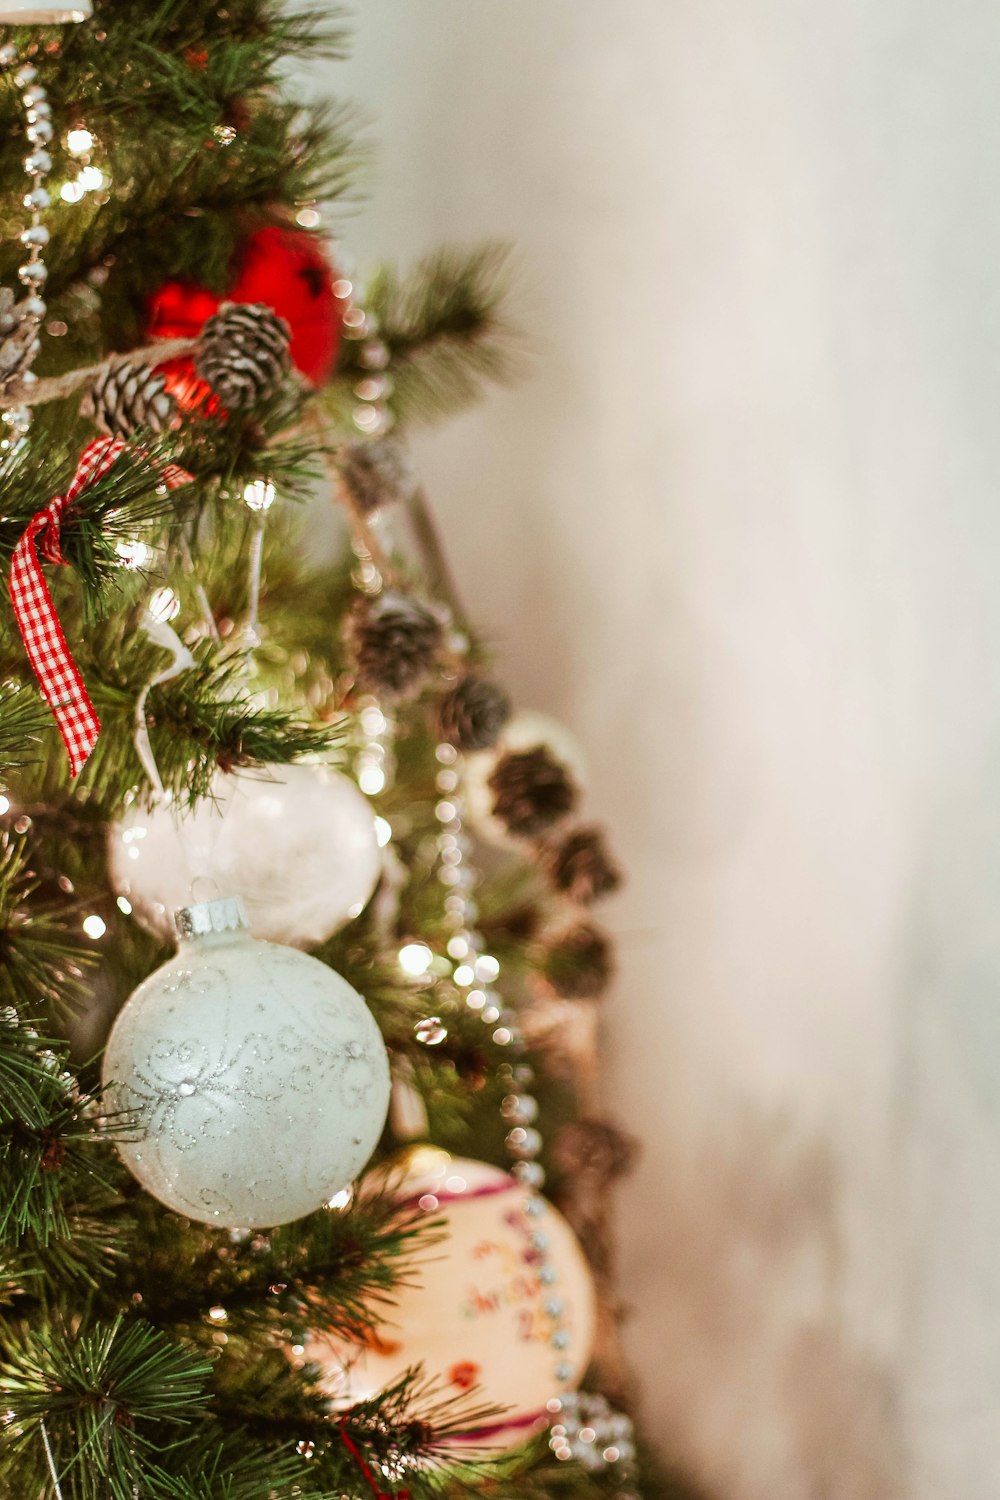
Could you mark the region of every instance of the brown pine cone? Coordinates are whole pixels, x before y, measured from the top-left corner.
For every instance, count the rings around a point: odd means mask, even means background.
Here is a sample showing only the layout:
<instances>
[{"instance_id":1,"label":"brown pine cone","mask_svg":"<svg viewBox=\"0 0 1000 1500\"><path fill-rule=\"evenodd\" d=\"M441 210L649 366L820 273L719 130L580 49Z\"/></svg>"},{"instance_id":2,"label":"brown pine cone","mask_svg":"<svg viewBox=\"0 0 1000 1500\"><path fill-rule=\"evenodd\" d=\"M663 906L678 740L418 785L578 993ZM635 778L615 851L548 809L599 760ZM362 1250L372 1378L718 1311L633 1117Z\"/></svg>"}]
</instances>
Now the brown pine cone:
<instances>
[{"instance_id":1,"label":"brown pine cone","mask_svg":"<svg viewBox=\"0 0 1000 1500\"><path fill-rule=\"evenodd\" d=\"M290 367L290 329L288 323L265 304L223 303L218 312L206 322L194 359L195 371L226 408L247 408L264 401L276 392Z\"/></svg>"},{"instance_id":2,"label":"brown pine cone","mask_svg":"<svg viewBox=\"0 0 1000 1500\"><path fill-rule=\"evenodd\" d=\"M487 679L470 673L460 680L441 700L438 706L438 732L442 740L465 752L474 752L490 748L496 741L511 712L510 700L501 688Z\"/></svg>"},{"instance_id":3,"label":"brown pine cone","mask_svg":"<svg viewBox=\"0 0 1000 1500\"><path fill-rule=\"evenodd\" d=\"M168 430L175 415L176 405L174 398L166 389L166 374L149 366L133 365L126 357L109 362L81 403L81 414L110 436L128 437L140 426L158 434Z\"/></svg>"},{"instance_id":4,"label":"brown pine cone","mask_svg":"<svg viewBox=\"0 0 1000 1500\"><path fill-rule=\"evenodd\" d=\"M406 449L396 438L351 440L339 449L336 459L342 482L357 508L366 515L393 503L404 501L412 494L416 486L416 477Z\"/></svg>"},{"instance_id":5,"label":"brown pine cone","mask_svg":"<svg viewBox=\"0 0 1000 1500\"><path fill-rule=\"evenodd\" d=\"M571 830L557 843L551 845L546 854L546 870L555 888L575 902L586 905L614 892L621 884L621 873L609 855L602 830L595 826L580 826Z\"/></svg>"},{"instance_id":6,"label":"brown pine cone","mask_svg":"<svg viewBox=\"0 0 1000 1500\"><path fill-rule=\"evenodd\" d=\"M566 768L545 745L524 751L509 751L502 754L486 782L492 794L492 812L512 835L530 838L543 834L574 808L579 793Z\"/></svg>"},{"instance_id":7,"label":"brown pine cone","mask_svg":"<svg viewBox=\"0 0 1000 1500\"><path fill-rule=\"evenodd\" d=\"M541 972L556 995L568 999L598 999L605 993L613 973L613 958L610 940L601 930L586 922L581 922L551 938L542 958Z\"/></svg>"},{"instance_id":8,"label":"brown pine cone","mask_svg":"<svg viewBox=\"0 0 1000 1500\"><path fill-rule=\"evenodd\" d=\"M345 620L345 640L360 686L385 697L399 699L415 696L435 667L443 643L444 631L440 620L418 601L397 592L386 592L377 596L359 598Z\"/></svg>"},{"instance_id":9,"label":"brown pine cone","mask_svg":"<svg viewBox=\"0 0 1000 1500\"><path fill-rule=\"evenodd\" d=\"M639 1153L638 1142L609 1122L596 1119L582 1119L564 1124L558 1131L552 1143L551 1153L553 1164L568 1177L577 1177L584 1174L593 1174L605 1182L625 1175L634 1165Z\"/></svg>"}]
</instances>

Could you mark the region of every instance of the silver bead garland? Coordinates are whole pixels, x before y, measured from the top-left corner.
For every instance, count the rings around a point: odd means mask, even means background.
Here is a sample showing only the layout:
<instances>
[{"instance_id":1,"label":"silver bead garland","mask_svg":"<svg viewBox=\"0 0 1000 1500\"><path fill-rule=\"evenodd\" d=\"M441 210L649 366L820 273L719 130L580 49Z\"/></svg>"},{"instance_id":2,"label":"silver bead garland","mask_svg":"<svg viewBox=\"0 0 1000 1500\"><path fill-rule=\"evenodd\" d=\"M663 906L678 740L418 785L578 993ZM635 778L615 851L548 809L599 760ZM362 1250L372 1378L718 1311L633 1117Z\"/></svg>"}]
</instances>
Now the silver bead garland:
<instances>
[{"instance_id":1,"label":"silver bead garland","mask_svg":"<svg viewBox=\"0 0 1000 1500\"><path fill-rule=\"evenodd\" d=\"M28 151L23 160L23 168L32 183L23 200L24 207L31 212L31 221L20 237L28 256L18 270L18 279L27 290L28 296L20 306L24 317L37 328L48 310L41 294L47 281L48 273L43 256L50 239L49 231L41 221L41 214L50 206L51 198L45 183L52 169L52 157L47 149L53 138L51 110L44 87L37 82L37 70L31 62L20 63L16 44L7 43L0 47L0 70L7 72L14 69L12 81L21 93L25 114ZM5 408L1 418L10 432L0 446L10 450L24 437L31 425L31 408L21 403ZM21 378L23 383L32 383L37 378L29 369Z\"/></svg>"},{"instance_id":2,"label":"silver bead garland","mask_svg":"<svg viewBox=\"0 0 1000 1500\"><path fill-rule=\"evenodd\" d=\"M549 1342L555 1356L551 1374L560 1392L546 1404L551 1420L549 1444L558 1460L576 1460L591 1472L615 1465L623 1486L615 1500L637 1500L633 1493L635 1448L632 1422L627 1415L614 1411L604 1397L566 1388L582 1373L574 1366L571 1333L563 1322L564 1306L558 1292L558 1272L547 1256L550 1242L543 1226L548 1203L539 1195L546 1176L539 1160L544 1142L536 1123L540 1106L531 1091L535 1073L527 1063L504 1059L498 1066L498 1078L506 1088L499 1110L508 1130L505 1142L513 1176L532 1192L524 1204L525 1226L532 1248L539 1257L538 1275L542 1285L552 1290L544 1305L550 1324ZM475 928L479 913L473 894L477 874L467 858L472 844L465 832L461 755L455 747L444 742L437 746L437 876L445 891L446 952L453 965L451 980L465 995L465 1002L490 1029L493 1043L516 1056L523 1046L515 1013L506 1007L494 984L500 977L500 962L486 950L482 936ZM418 1039L424 1026L441 1022L435 1016L417 1024Z\"/></svg>"}]
</instances>

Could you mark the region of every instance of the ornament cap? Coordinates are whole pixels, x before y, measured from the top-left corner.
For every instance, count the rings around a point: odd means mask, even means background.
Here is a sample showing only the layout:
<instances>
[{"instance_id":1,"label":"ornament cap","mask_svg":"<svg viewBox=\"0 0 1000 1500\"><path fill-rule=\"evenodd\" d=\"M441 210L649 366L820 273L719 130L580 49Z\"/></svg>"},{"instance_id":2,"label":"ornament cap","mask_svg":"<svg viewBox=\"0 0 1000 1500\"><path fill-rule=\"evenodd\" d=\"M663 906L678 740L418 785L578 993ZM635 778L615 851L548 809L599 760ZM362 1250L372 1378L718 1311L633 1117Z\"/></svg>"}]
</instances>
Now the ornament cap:
<instances>
[{"instance_id":1,"label":"ornament cap","mask_svg":"<svg viewBox=\"0 0 1000 1500\"><path fill-rule=\"evenodd\" d=\"M175 914L174 919L178 935L181 940L188 940L216 933L249 929L243 901L237 896L193 904L180 909Z\"/></svg>"}]
</instances>

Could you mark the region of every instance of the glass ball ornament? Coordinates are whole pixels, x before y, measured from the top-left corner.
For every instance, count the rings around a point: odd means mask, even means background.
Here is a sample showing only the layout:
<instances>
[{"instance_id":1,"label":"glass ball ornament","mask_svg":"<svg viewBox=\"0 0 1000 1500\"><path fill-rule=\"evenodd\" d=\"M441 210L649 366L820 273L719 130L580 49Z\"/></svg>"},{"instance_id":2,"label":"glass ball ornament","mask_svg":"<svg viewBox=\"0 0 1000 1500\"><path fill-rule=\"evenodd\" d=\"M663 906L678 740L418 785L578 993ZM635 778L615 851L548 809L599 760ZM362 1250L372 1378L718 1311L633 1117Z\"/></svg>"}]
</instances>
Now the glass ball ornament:
<instances>
[{"instance_id":1,"label":"glass ball ornament","mask_svg":"<svg viewBox=\"0 0 1000 1500\"><path fill-rule=\"evenodd\" d=\"M380 1032L362 997L334 970L300 951L250 937L238 899L202 903L178 913L179 952L140 984L117 1017L106 1047L103 1068L106 1109L116 1124L114 1141L124 1162L143 1187L166 1206L187 1217L219 1227L250 1228L283 1224L316 1210L350 1182L365 1165L383 1130L390 1094L389 1063Z\"/></svg>"},{"instance_id":2,"label":"glass ball ornament","mask_svg":"<svg viewBox=\"0 0 1000 1500\"><path fill-rule=\"evenodd\" d=\"M499 760L505 753L518 753L543 748L568 771L571 779L581 790L587 786L587 766L582 748L569 729L551 716L537 710L523 710L514 714L507 722L494 745L487 750L467 755L464 760L463 785L467 818L478 835L494 845L508 847L516 843L502 823L493 813L493 794L489 785L489 779Z\"/></svg>"},{"instance_id":3,"label":"glass ball ornament","mask_svg":"<svg viewBox=\"0 0 1000 1500\"><path fill-rule=\"evenodd\" d=\"M364 909L379 879L382 863L371 805L350 778L321 764L301 763L228 774L217 772L210 795L189 808L163 803L148 811L135 806L108 832L109 876L116 894L128 900L139 923L167 940L173 935L173 912L194 902L225 894L242 898L254 936L303 948L319 944Z\"/></svg>"},{"instance_id":4,"label":"glass ball ornament","mask_svg":"<svg viewBox=\"0 0 1000 1500\"><path fill-rule=\"evenodd\" d=\"M387 1183L405 1207L417 1206L444 1227L442 1237L415 1254L412 1268L375 1336L364 1346L315 1332L305 1344L302 1357L320 1367L320 1385L338 1408L371 1398L397 1381L407 1369L420 1363L449 1396L467 1395L471 1404L507 1407L494 1424L461 1434L461 1442L511 1450L547 1425L546 1403L576 1388L589 1362L595 1334L596 1302L591 1273L571 1228L553 1207L502 1169L427 1146L406 1151L388 1179L380 1168L361 1183L360 1194Z\"/></svg>"}]
</instances>

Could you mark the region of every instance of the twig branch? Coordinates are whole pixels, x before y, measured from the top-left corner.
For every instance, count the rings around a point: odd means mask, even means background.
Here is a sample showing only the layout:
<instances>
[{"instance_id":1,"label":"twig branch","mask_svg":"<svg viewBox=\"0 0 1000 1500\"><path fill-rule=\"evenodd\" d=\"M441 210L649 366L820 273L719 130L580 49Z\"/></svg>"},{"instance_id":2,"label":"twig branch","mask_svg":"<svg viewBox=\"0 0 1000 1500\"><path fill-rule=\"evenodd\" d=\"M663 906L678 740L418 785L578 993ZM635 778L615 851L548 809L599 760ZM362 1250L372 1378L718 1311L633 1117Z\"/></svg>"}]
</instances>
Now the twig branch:
<instances>
[{"instance_id":1,"label":"twig branch","mask_svg":"<svg viewBox=\"0 0 1000 1500\"><path fill-rule=\"evenodd\" d=\"M430 591L449 606L456 620L463 620L467 618L427 495L423 488L419 487L412 493L407 502L408 517L422 565L425 579Z\"/></svg>"},{"instance_id":2,"label":"twig branch","mask_svg":"<svg viewBox=\"0 0 1000 1500\"><path fill-rule=\"evenodd\" d=\"M94 383L101 374L116 363L126 362L134 366L156 365L194 352L198 345L196 338L162 340L144 347L123 353L114 354L98 364L69 371L62 375L26 383L22 381L2 392L5 404L35 406L66 398L76 391Z\"/></svg>"}]
</instances>

